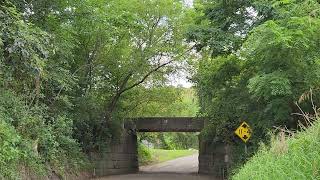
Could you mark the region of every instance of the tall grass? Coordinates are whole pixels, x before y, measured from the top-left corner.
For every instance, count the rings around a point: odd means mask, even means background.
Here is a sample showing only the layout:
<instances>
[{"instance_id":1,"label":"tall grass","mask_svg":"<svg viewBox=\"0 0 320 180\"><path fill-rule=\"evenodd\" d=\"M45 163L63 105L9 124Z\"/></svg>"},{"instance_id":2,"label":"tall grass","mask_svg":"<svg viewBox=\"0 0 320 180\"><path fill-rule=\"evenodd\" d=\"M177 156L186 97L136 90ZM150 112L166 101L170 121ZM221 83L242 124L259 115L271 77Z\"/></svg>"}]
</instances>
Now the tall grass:
<instances>
[{"instance_id":1,"label":"tall grass","mask_svg":"<svg viewBox=\"0 0 320 180\"><path fill-rule=\"evenodd\" d=\"M318 117L317 119L310 127L306 128L302 131L295 134L285 135L284 131L280 133L276 138L272 138L270 148L263 145L253 158L246 163L239 171L236 175L235 175L230 179L237 180L320 180L320 121Z\"/></svg>"}]
</instances>

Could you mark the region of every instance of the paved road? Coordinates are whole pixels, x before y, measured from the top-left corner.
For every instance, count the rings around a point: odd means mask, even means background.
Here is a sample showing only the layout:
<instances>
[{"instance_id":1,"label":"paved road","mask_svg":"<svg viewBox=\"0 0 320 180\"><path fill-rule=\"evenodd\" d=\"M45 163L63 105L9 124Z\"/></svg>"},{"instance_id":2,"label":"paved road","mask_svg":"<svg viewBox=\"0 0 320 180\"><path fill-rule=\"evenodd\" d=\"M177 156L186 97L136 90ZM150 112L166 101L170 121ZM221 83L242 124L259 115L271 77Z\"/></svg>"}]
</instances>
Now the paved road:
<instances>
[{"instance_id":1,"label":"paved road","mask_svg":"<svg viewBox=\"0 0 320 180\"><path fill-rule=\"evenodd\" d=\"M198 154L188 156L179 158L161 163L149 166L144 166L140 167L140 171L143 172L148 172L146 173L154 172L158 173L160 172L179 173L197 173L198 169Z\"/></svg>"},{"instance_id":2,"label":"paved road","mask_svg":"<svg viewBox=\"0 0 320 180\"><path fill-rule=\"evenodd\" d=\"M122 175L115 176L111 176L103 178L95 179L96 180L214 180L213 178L206 176L201 176L194 174L183 174L165 173L140 173L136 174Z\"/></svg>"},{"instance_id":3,"label":"paved road","mask_svg":"<svg viewBox=\"0 0 320 180\"><path fill-rule=\"evenodd\" d=\"M104 178L100 178L97 180L215 180L211 177L205 176L201 176L197 174L198 166L198 154L194 154L194 155L184 157L157 164L155 165L140 167L140 173L134 174L123 175L113 176L109 176Z\"/></svg>"}]
</instances>

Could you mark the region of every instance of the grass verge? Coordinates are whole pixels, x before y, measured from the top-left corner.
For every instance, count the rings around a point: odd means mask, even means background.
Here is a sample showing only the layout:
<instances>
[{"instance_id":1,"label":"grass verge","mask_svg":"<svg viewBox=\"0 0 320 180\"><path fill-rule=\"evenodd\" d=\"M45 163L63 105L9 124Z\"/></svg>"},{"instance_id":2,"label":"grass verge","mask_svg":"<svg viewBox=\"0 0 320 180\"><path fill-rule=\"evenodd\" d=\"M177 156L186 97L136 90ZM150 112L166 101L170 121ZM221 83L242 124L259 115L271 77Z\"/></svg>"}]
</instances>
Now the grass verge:
<instances>
[{"instance_id":1,"label":"grass verge","mask_svg":"<svg viewBox=\"0 0 320 180\"><path fill-rule=\"evenodd\" d=\"M188 156L194 154L198 152L197 150L172 150L154 149L150 149L152 157L153 162L158 163L159 163L175 159L181 157Z\"/></svg>"},{"instance_id":2,"label":"grass verge","mask_svg":"<svg viewBox=\"0 0 320 180\"><path fill-rule=\"evenodd\" d=\"M285 137L284 134L272 139L270 147L262 146L255 156L242 167L237 174L232 177L233 180L268 180L272 179L283 180L300 180L305 179L316 180L320 179L320 121L318 120L309 128L290 137Z\"/></svg>"},{"instance_id":3,"label":"grass verge","mask_svg":"<svg viewBox=\"0 0 320 180\"><path fill-rule=\"evenodd\" d=\"M154 149L149 149L143 148L143 151L138 152L141 153L145 154L146 155L139 154L139 164L142 165L149 165L163 162L175 159L181 157L188 156L194 154L198 152L197 150L172 150Z\"/></svg>"}]
</instances>

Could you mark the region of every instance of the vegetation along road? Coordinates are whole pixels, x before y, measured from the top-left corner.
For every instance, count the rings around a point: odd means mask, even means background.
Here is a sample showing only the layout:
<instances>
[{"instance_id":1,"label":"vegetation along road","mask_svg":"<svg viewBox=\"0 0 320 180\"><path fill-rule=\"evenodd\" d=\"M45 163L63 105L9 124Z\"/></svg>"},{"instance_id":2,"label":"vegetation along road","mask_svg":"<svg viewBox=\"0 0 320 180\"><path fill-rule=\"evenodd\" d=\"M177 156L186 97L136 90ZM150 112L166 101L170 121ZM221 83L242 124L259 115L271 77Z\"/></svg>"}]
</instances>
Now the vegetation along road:
<instances>
[{"instance_id":1,"label":"vegetation along road","mask_svg":"<svg viewBox=\"0 0 320 180\"><path fill-rule=\"evenodd\" d=\"M152 172L108 177L103 180L131 179L163 179L203 180L209 177L180 172L195 171L194 156L182 158L181 154L191 149L200 149L199 172L225 176L226 172L229 180L255 180L320 179L320 15L320 0L50 0L0 0L0 180L32 179L67 180L89 179L95 176L104 176L116 171L137 169L137 161L142 165L154 165L141 168ZM187 117L206 118L202 132L181 132L184 125L179 124L176 130L139 132L134 126L123 129L129 120L151 117ZM233 133L244 120L252 128L252 137L245 143ZM157 127L167 127L168 120L153 124ZM168 150L181 150L169 155L159 153L172 153Z\"/></svg>"}]
</instances>

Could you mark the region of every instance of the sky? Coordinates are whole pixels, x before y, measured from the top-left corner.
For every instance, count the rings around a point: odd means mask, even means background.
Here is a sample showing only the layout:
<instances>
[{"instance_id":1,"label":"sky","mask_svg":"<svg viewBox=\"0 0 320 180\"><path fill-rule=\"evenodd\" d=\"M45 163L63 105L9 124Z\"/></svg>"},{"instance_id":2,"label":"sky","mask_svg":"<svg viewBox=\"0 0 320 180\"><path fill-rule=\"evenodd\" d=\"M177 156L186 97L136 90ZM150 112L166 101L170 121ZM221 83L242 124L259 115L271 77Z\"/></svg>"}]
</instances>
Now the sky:
<instances>
[{"instance_id":1,"label":"sky","mask_svg":"<svg viewBox=\"0 0 320 180\"><path fill-rule=\"evenodd\" d=\"M168 85L171 85L177 87L181 87L189 88L193 86L193 82L192 84L188 79L191 75L185 70L180 69L175 73L171 75L168 77L169 81ZM184 0L185 4L191 7L193 4L193 0Z\"/></svg>"},{"instance_id":2,"label":"sky","mask_svg":"<svg viewBox=\"0 0 320 180\"><path fill-rule=\"evenodd\" d=\"M180 69L177 73L170 75L168 79L169 79L169 81L168 85L171 85L177 87L182 87L189 88L193 86L193 83L188 80L188 77L190 77L190 74L188 72L181 70Z\"/></svg>"},{"instance_id":3,"label":"sky","mask_svg":"<svg viewBox=\"0 0 320 180\"><path fill-rule=\"evenodd\" d=\"M189 5L187 6L192 6L193 4L193 0L184 0L185 4Z\"/></svg>"}]
</instances>

